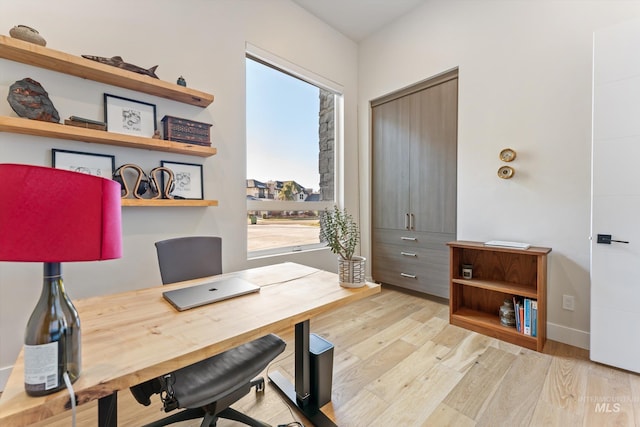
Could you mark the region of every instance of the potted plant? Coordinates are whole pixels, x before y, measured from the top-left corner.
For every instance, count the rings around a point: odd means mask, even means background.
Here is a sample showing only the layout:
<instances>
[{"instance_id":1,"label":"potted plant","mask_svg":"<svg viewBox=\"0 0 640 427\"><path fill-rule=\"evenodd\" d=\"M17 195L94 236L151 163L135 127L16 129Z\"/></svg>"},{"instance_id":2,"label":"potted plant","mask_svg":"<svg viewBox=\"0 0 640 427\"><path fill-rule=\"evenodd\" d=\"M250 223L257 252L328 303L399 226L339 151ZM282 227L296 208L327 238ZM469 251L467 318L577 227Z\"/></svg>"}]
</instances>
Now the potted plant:
<instances>
[{"instance_id":1,"label":"potted plant","mask_svg":"<svg viewBox=\"0 0 640 427\"><path fill-rule=\"evenodd\" d=\"M327 243L327 245L334 254L338 255L339 273L339 277L340 285L346 287L360 287L365 285L365 258L360 256L355 256L354 253L360 238L360 234L358 226L351 215L347 213L346 209L342 210L336 206L331 210L325 209L320 218L320 240Z\"/></svg>"}]
</instances>

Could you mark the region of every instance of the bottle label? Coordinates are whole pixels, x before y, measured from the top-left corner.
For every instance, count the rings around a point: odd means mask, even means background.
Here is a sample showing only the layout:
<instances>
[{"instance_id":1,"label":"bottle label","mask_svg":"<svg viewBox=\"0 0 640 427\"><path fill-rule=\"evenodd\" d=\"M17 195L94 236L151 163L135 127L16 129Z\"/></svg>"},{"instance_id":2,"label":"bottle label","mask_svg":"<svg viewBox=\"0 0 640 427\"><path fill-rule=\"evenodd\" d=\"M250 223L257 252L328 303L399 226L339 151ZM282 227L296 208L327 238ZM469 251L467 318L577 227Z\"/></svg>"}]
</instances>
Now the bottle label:
<instances>
[{"instance_id":1,"label":"bottle label","mask_svg":"<svg viewBox=\"0 0 640 427\"><path fill-rule=\"evenodd\" d=\"M25 387L32 391L43 390L49 390L55 388L59 385L58 370L58 341L40 345L24 345L24 366L25 380L24 378Z\"/></svg>"}]
</instances>

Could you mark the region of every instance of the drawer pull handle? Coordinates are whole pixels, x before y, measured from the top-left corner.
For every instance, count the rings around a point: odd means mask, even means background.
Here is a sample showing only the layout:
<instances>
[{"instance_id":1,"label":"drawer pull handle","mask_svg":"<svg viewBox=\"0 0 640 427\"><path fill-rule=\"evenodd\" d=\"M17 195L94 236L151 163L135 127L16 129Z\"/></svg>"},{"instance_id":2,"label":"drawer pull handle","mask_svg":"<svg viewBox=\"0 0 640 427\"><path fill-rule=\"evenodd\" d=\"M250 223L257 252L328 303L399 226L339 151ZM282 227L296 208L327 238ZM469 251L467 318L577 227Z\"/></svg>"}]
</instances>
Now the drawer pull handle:
<instances>
[{"instance_id":1,"label":"drawer pull handle","mask_svg":"<svg viewBox=\"0 0 640 427\"><path fill-rule=\"evenodd\" d=\"M416 279L416 275L406 274L408 273L401 273L400 275L403 277L409 278Z\"/></svg>"},{"instance_id":2,"label":"drawer pull handle","mask_svg":"<svg viewBox=\"0 0 640 427\"><path fill-rule=\"evenodd\" d=\"M406 256L413 257L417 257L417 254L416 253L402 252L401 251L401 255Z\"/></svg>"},{"instance_id":3,"label":"drawer pull handle","mask_svg":"<svg viewBox=\"0 0 640 427\"><path fill-rule=\"evenodd\" d=\"M401 240L410 241L417 241L417 238L413 237L407 237L403 236L402 235Z\"/></svg>"}]
</instances>

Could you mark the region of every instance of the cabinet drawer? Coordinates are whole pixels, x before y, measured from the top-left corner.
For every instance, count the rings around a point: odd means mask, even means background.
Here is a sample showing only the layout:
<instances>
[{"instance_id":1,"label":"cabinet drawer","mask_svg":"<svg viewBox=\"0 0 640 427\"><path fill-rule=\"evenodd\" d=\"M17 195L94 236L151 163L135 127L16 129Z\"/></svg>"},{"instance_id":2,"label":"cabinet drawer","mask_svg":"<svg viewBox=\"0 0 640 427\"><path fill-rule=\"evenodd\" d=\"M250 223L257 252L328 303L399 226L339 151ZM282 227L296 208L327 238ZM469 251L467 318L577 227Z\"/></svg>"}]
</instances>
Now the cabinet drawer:
<instances>
[{"instance_id":1,"label":"cabinet drawer","mask_svg":"<svg viewBox=\"0 0 640 427\"><path fill-rule=\"evenodd\" d=\"M374 248L379 244L401 245L410 248L422 248L442 251L448 254L448 248L447 243L455 239L455 234L451 233L439 233L417 232L401 230L379 229L373 229L373 243Z\"/></svg>"},{"instance_id":2,"label":"cabinet drawer","mask_svg":"<svg viewBox=\"0 0 640 427\"><path fill-rule=\"evenodd\" d=\"M449 283L448 278L449 268L448 264L449 260L447 251L417 248L405 248L400 246L377 243L373 256L373 276L374 280L434 295L445 298L449 298Z\"/></svg>"}]
</instances>

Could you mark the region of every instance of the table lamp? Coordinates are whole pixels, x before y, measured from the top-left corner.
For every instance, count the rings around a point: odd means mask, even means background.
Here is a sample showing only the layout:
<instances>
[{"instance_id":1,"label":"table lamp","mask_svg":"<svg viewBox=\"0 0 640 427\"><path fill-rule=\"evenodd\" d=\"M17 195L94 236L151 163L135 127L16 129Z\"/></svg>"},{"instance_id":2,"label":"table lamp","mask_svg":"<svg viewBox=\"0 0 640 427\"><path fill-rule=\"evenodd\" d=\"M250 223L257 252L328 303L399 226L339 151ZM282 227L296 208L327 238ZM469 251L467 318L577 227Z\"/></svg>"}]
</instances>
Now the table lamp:
<instances>
[{"instance_id":1,"label":"table lamp","mask_svg":"<svg viewBox=\"0 0 640 427\"><path fill-rule=\"evenodd\" d=\"M42 293L26 326L24 353L25 389L28 395L38 396L52 393L65 387L64 374L73 382L79 377L81 369L80 321L76 310L65 291L61 276L61 262L106 260L122 257L120 185L115 181L81 173L39 166L12 164L0 164L0 261L29 262L44 262L44 273Z\"/></svg>"}]
</instances>

